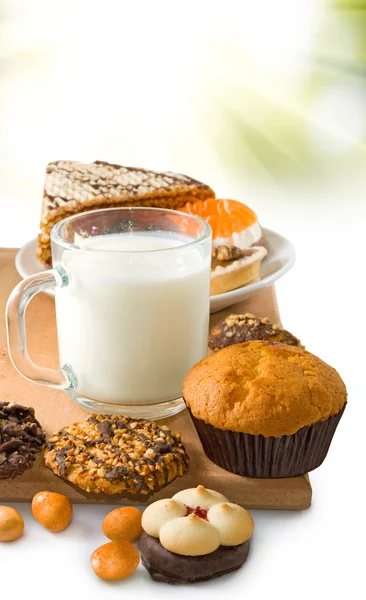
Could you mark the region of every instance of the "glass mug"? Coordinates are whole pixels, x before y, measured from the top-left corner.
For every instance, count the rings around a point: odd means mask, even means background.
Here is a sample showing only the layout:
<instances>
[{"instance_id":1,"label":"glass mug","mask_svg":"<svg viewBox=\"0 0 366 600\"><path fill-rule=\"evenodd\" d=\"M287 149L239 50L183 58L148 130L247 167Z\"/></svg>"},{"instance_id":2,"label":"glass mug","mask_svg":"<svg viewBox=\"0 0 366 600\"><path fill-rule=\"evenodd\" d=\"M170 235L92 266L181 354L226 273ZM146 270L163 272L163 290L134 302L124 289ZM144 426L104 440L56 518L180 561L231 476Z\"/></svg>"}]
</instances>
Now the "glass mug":
<instances>
[{"instance_id":1,"label":"glass mug","mask_svg":"<svg viewBox=\"0 0 366 600\"><path fill-rule=\"evenodd\" d=\"M201 219L175 211L147 208L114 208L87 212L66 218L55 225L51 232L53 268L29 277L19 283L10 296L7 305L8 351L16 369L29 380L66 391L69 396L87 410L102 414L114 413L146 418L163 418L179 412L185 406L181 394L182 382L187 371L207 354L210 296L211 227ZM55 370L36 366L28 356L26 342L25 311L30 300L37 292L53 290L55 295L58 345L61 369Z\"/></svg>"}]
</instances>

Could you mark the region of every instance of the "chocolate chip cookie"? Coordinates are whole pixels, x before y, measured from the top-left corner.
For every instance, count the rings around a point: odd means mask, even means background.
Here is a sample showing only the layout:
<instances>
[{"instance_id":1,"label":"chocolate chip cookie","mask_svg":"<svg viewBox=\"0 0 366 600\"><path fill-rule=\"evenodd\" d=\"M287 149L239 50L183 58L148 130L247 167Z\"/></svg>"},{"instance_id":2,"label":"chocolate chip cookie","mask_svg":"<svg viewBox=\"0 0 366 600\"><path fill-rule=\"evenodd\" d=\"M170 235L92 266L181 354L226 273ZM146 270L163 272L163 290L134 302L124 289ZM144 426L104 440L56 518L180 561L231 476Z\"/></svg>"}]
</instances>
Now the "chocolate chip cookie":
<instances>
[{"instance_id":1,"label":"chocolate chip cookie","mask_svg":"<svg viewBox=\"0 0 366 600\"><path fill-rule=\"evenodd\" d=\"M220 350L230 345L255 340L269 340L278 342L289 345L302 347L300 341L288 331L283 329L278 325L270 321L267 317L261 318L255 316L249 313L244 314L231 314L217 323L210 331L208 345L211 350Z\"/></svg>"},{"instance_id":2,"label":"chocolate chip cookie","mask_svg":"<svg viewBox=\"0 0 366 600\"><path fill-rule=\"evenodd\" d=\"M103 493L110 495L121 493L146 494L157 491L172 481L178 476L182 476L188 467L189 459L181 440L179 433L173 434L168 427L146 420L119 416L93 415L85 421L65 427L53 436L46 445L44 455L45 465L58 475L88 492Z\"/></svg>"},{"instance_id":3,"label":"chocolate chip cookie","mask_svg":"<svg viewBox=\"0 0 366 600\"><path fill-rule=\"evenodd\" d=\"M40 452L45 442L45 435L38 420L35 417L34 409L10 402L0 402L0 479L13 478L22 475L27 468L31 467L35 460L37 453Z\"/></svg>"}]
</instances>

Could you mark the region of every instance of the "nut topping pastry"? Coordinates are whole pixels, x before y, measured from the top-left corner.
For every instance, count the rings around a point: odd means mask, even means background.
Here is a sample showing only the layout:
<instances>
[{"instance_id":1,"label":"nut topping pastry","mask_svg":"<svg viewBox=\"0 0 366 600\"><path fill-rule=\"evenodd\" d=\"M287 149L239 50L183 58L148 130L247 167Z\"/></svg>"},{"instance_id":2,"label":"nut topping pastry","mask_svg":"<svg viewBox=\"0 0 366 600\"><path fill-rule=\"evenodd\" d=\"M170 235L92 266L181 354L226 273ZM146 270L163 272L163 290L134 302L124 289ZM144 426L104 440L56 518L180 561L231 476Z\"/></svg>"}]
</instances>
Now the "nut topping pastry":
<instances>
[{"instance_id":1,"label":"nut topping pastry","mask_svg":"<svg viewBox=\"0 0 366 600\"><path fill-rule=\"evenodd\" d=\"M250 249L243 249L233 246L220 245L220 246L212 248L212 259L219 262L232 261L245 256L249 256L252 254Z\"/></svg>"},{"instance_id":2,"label":"nut topping pastry","mask_svg":"<svg viewBox=\"0 0 366 600\"><path fill-rule=\"evenodd\" d=\"M301 342L293 335L276 324L271 322L267 317L261 318L249 313L243 314L231 314L219 321L211 330L209 336L209 346L211 350L219 350L231 345L253 340L269 340L295 346L301 346Z\"/></svg>"},{"instance_id":3,"label":"nut topping pastry","mask_svg":"<svg viewBox=\"0 0 366 600\"><path fill-rule=\"evenodd\" d=\"M233 290L245 285L258 277L261 262L267 255L267 244L256 214L247 206L241 202L235 200L214 198L201 202L189 203L181 209L189 214L197 215L208 222L212 229L212 243L211 294L213 296Z\"/></svg>"}]
</instances>

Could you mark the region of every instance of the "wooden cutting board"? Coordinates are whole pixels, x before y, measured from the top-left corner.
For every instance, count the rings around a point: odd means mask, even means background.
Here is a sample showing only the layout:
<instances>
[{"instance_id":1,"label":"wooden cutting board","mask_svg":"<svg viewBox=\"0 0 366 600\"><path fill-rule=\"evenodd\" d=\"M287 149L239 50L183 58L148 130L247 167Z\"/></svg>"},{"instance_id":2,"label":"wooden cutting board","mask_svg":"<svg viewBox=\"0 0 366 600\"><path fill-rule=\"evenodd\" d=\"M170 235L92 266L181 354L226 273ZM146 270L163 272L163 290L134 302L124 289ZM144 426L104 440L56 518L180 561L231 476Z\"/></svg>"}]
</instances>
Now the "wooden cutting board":
<instances>
[{"instance_id":1,"label":"wooden cutting board","mask_svg":"<svg viewBox=\"0 0 366 600\"><path fill-rule=\"evenodd\" d=\"M0 501L31 501L34 494L42 490L56 491L65 494L74 503L147 504L160 498L168 497L183 489L203 484L228 496L231 501L249 508L276 509L305 509L310 506L312 491L308 476L284 479L254 479L235 475L215 465L206 456L187 411L182 412L164 421L174 431L179 431L190 457L189 471L182 477L177 479L161 491L147 498L143 496L111 497L86 493L58 477L43 465L43 458L39 456L34 466L15 480L0 480ZM0 249L0 401L13 401L32 406L48 437L65 425L87 418L88 413L71 401L64 392L32 383L20 376L11 363L6 349L5 305L10 292L20 279L15 269L14 260L17 249ZM27 311L28 350L32 360L38 364L53 368L58 367L54 298L40 293L31 303ZM258 292L236 306L211 316L211 325L230 312L251 312L261 317L267 316L279 323L279 315L274 288L270 287Z\"/></svg>"}]
</instances>

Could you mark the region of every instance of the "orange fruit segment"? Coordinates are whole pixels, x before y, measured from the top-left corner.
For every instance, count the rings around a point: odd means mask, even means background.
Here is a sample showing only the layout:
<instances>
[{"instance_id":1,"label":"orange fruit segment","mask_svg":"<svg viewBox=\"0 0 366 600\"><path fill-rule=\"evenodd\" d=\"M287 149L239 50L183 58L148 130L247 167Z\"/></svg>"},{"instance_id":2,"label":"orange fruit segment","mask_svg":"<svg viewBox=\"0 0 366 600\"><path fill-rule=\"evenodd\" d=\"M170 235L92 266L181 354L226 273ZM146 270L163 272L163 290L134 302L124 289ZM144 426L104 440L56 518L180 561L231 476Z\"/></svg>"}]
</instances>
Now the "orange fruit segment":
<instances>
[{"instance_id":1,"label":"orange fruit segment","mask_svg":"<svg viewBox=\"0 0 366 600\"><path fill-rule=\"evenodd\" d=\"M199 201L192 203L188 203L178 210L186 213L198 216L208 222L212 229L213 239L218 238L230 238L233 233L239 233L254 224L258 222L257 214L246 205L236 200L211 198L204 201Z\"/></svg>"}]
</instances>

